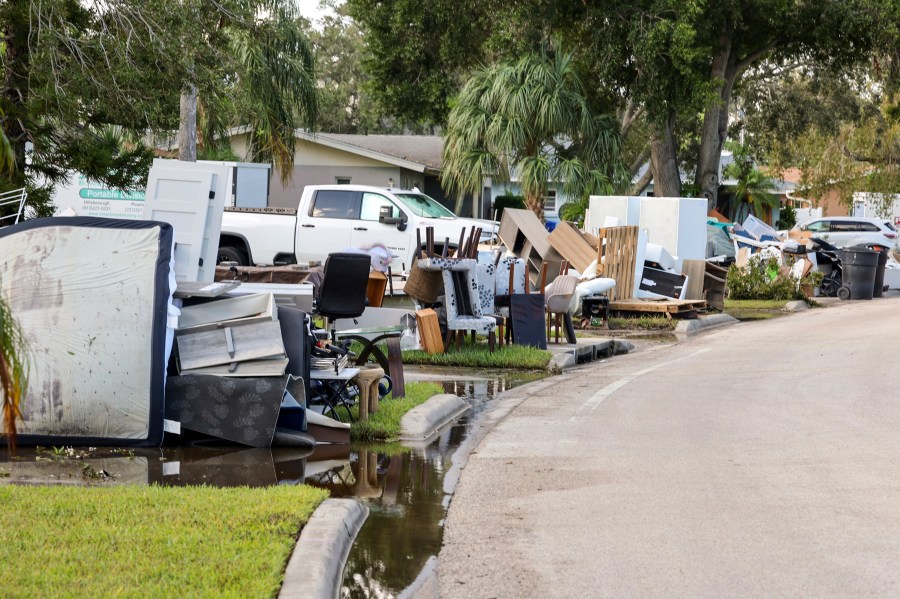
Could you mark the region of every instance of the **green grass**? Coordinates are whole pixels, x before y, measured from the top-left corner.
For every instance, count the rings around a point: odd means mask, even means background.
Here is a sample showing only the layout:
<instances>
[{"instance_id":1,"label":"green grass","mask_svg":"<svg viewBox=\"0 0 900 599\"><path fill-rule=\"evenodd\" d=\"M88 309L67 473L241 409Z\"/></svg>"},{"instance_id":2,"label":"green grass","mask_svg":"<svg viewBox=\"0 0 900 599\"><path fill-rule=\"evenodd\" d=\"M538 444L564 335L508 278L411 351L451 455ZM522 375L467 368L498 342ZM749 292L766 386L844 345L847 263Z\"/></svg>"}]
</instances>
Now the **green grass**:
<instances>
[{"instance_id":1,"label":"green grass","mask_svg":"<svg viewBox=\"0 0 900 599\"><path fill-rule=\"evenodd\" d=\"M727 312L732 309L754 309L758 310L762 309L773 310L780 310L784 308L787 303L787 300L741 300L725 299L725 311Z\"/></svg>"},{"instance_id":2,"label":"green grass","mask_svg":"<svg viewBox=\"0 0 900 599\"><path fill-rule=\"evenodd\" d=\"M520 345L505 345L501 348L497 347L492 354L486 344L465 344L458 350L453 346L449 352L438 354L429 354L420 350L403 351L403 363L408 364L451 366L471 368L546 369L552 355L549 351Z\"/></svg>"},{"instance_id":3,"label":"green grass","mask_svg":"<svg viewBox=\"0 0 900 599\"><path fill-rule=\"evenodd\" d=\"M771 319L783 316L786 314L784 310L787 300L743 300L725 299L725 312L735 318L741 321L754 321Z\"/></svg>"},{"instance_id":4,"label":"green grass","mask_svg":"<svg viewBox=\"0 0 900 599\"><path fill-rule=\"evenodd\" d=\"M670 319L662 315L658 316L615 317L610 317L609 322L611 330L637 330L660 331L671 331L675 329L678 321L674 319Z\"/></svg>"},{"instance_id":5,"label":"green grass","mask_svg":"<svg viewBox=\"0 0 900 599\"><path fill-rule=\"evenodd\" d=\"M326 491L303 486L277 486L266 488L167 487L152 486L66 487L0 486L0 500L6 520L0 530L0 578L5 597L192 597L211 596L234 597L274 597L280 588L284 570L299 531L317 505L328 495Z\"/></svg>"},{"instance_id":6,"label":"green grass","mask_svg":"<svg viewBox=\"0 0 900 599\"><path fill-rule=\"evenodd\" d=\"M406 396L402 398L385 398L380 401L378 411L370 415L368 421L358 421L358 406L354 405L351 410L354 421L351 427L351 440L361 442L384 442L397 439L400 435L400 421L403 415L411 409L423 403L436 394L444 393L443 387L437 383L429 382L406 383Z\"/></svg>"}]
</instances>

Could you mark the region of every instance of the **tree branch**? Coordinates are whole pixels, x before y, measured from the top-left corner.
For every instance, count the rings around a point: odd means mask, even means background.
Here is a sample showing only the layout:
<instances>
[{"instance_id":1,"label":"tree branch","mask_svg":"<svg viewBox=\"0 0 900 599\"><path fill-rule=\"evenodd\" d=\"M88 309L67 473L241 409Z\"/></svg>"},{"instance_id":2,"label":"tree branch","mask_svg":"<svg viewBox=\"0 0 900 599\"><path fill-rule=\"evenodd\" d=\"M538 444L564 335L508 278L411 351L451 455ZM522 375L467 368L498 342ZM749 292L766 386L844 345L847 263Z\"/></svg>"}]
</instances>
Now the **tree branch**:
<instances>
[{"instance_id":1,"label":"tree branch","mask_svg":"<svg viewBox=\"0 0 900 599\"><path fill-rule=\"evenodd\" d=\"M648 168L644 174L631 187L628 191L628 196L636 196L644 191L653 179L652 169Z\"/></svg>"},{"instance_id":2,"label":"tree branch","mask_svg":"<svg viewBox=\"0 0 900 599\"><path fill-rule=\"evenodd\" d=\"M781 45L781 38L774 40L769 44L752 52L744 58L738 61L735 66L735 71L738 75L751 66L756 61L763 56Z\"/></svg>"},{"instance_id":3,"label":"tree branch","mask_svg":"<svg viewBox=\"0 0 900 599\"><path fill-rule=\"evenodd\" d=\"M633 162L628 172L631 177L635 176L643 165L649 160L650 154L650 145L648 141L645 145L640 153Z\"/></svg>"}]
</instances>

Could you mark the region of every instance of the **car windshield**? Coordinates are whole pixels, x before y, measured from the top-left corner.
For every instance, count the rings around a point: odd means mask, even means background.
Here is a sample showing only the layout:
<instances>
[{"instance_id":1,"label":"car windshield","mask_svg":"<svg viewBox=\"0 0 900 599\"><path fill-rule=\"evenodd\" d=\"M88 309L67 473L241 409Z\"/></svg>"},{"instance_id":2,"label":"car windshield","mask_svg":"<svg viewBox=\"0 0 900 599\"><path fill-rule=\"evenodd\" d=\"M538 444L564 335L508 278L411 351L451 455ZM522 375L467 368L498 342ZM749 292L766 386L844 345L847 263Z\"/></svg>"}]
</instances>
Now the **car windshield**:
<instances>
[{"instance_id":1,"label":"car windshield","mask_svg":"<svg viewBox=\"0 0 900 599\"><path fill-rule=\"evenodd\" d=\"M407 193L396 193L395 196L399 199L418 216L429 218L456 217L453 213L433 199L423 194Z\"/></svg>"}]
</instances>

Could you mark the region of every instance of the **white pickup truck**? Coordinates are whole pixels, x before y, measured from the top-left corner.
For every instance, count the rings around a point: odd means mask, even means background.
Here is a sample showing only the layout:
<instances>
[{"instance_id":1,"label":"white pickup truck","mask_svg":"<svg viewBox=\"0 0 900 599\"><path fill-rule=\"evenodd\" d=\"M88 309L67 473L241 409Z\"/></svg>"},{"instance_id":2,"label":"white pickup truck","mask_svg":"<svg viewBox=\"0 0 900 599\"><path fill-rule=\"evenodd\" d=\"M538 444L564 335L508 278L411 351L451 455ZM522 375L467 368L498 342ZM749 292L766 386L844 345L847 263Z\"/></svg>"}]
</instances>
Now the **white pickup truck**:
<instances>
[{"instance_id":1,"label":"white pickup truck","mask_svg":"<svg viewBox=\"0 0 900 599\"><path fill-rule=\"evenodd\" d=\"M433 226L436 250L440 251L448 238L451 249L457 246L463 227L468 237L473 226L482 228L480 243L489 243L497 233L497 222L459 218L432 198L418 191L355 185L317 185L304 187L297 209L277 208L226 208L222 223L218 255L218 261L233 261L243 265L265 265L325 260L328 254L352 247L363 247L381 243L395 256L391 266L394 272L409 269L417 248L417 229L424 245L426 227Z\"/></svg>"}]
</instances>

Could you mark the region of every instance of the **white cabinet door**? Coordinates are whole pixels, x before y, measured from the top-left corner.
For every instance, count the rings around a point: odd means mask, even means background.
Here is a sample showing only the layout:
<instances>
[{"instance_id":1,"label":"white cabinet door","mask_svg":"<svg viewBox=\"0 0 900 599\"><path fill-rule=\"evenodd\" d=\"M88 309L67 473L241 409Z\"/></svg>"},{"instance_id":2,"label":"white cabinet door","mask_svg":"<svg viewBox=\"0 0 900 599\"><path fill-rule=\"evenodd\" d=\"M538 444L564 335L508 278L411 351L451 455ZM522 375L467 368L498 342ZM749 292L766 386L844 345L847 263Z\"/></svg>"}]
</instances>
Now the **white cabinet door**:
<instances>
[{"instance_id":1,"label":"white cabinet door","mask_svg":"<svg viewBox=\"0 0 900 599\"><path fill-rule=\"evenodd\" d=\"M207 220L210 207L210 196L214 194L213 187L214 173L207 171L186 171L170 169L152 168L149 176L144 208L144 220L165 221L173 226L175 242L175 272L177 281L213 281L215 268L215 255L210 263L204 254Z\"/></svg>"},{"instance_id":2,"label":"white cabinet door","mask_svg":"<svg viewBox=\"0 0 900 599\"><path fill-rule=\"evenodd\" d=\"M160 220L171 224L175 229L175 276L177 280L212 282L216 275L216 258L219 248L219 235L222 230L222 215L225 210L225 201L228 197L229 167L224 165L156 159L153 163L147 183L147 195L144 204L144 220Z\"/></svg>"}]
</instances>

